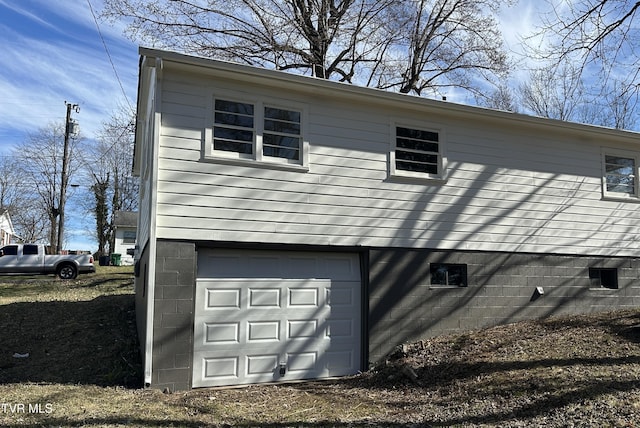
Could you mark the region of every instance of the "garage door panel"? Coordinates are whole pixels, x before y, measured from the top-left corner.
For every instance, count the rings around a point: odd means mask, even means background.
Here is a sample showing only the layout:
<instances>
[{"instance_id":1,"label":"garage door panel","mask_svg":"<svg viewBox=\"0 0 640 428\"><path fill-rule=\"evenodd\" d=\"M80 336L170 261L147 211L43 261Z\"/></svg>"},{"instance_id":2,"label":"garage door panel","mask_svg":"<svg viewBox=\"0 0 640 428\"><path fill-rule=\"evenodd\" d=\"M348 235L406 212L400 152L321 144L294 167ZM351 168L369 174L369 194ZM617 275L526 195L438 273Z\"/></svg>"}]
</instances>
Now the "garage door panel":
<instances>
[{"instance_id":1,"label":"garage door panel","mask_svg":"<svg viewBox=\"0 0 640 428\"><path fill-rule=\"evenodd\" d=\"M359 257L354 254L274 252L242 250L231 250L229 255L220 255L223 251L202 251L199 256L194 335L194 386L216 386L327 377L352 374L360 370L360 292Z\"/></svg>"},{"instance_id":2,"label":"garage door panel","mask_svg":"<svg viewBox=\"0 0 640 428\"><path fill-rule=\"evenodd\" d=\"M263 342L277 342L280 340L281 324L279 320L272 321L247 321L247 341L252 343Z\"/></svg>"},{"instance_id":3,"label":"garage door panel","mask_svg":"<svg viewBox=\"0 0 640 428\"><path fill-rule=\"evenodd\" d=\"M279 354L273 354L269 355L251 355L247 356L247 376L264 376L275 375L275 371L278 367L279 363Z\"/></svg>"},{"instance_id":4,"label":"garage door panel","mask_svg":"<svg viewBox=\"0 0 640 428\"><path fill-rule=\"evenodd\" d=\"M318 334L318 320L288 320L287 339L301 339L316 338Z\"/></svg>"},{"instance_id":5,"label":"garage door panel","mask_svg":"<svg viewBox=\"0 0 640 428\"><path fill-rule=\"evenodd\" d=\"M239 309L241 300L241 288L211 288L207 287L205 290L206 296L206 309Z\"/></svg>"},{"instance_id":6,"label":"garage door panel","mask_svg":"<svg viewBox=\"0 0 640 428\"><path fill-rule=\"evenodd\" d=\"M213 357L205 358L202 359L202 376L205 381L216 382L231 382L239 380L239 357L230 357L226 356L217 358Z\"/></svg>"},{"instance_id":7,"label":"garage door panel","mask_svg":"<svg viewBox=\"0 0 640 428\"><path fill-rule=\"evenodd\" d=\"M354 357L354 352L350 350L345 350L341 351L330 351L326 353L327 364L326 365L329 372L329 376L336 376L342 373L350 368L355 364Z\"/></svg>"},{"instance_id":8,"label":"garage door panel","mask_svg":"<svg viewBox=\"0 0 640 428\"><path fill-rule=\"evenodd\" d=\"M319 292L318 288L288 288L288 297L287 306L292 307L304 306L309 307L317 307L319 304Z\"/></svg>"},{"instance_id":9,"label":"garage door panel","mask_svg":"<svg viewBox=\"0 0 640 428\"><path fill-rule=\"evenodd\" d=\"M336 282L331 284L331 288L326 288L326 302L334 308L338 308L342 306L352 307L356 303L355 296L357 285L352 282Z\"/></svg>"},{"instance_id":10,"label":"garage door panel","mask_svg":"<svg viewBox=\"0 0 640 428\"><path fill-rule=\"evenodd\" d=\"M214 345L218 344L222 344L226 345L230 344L239 343L240 323L238 322L225 323L213 322L203 324L205 332L204 337L204 345L210 344Z\"/></svg>"},{"instance_id":11,"label":"garage door panel","mask_svg":"<svg viewBox=\"0 0 640 428\"><path fill-rule=\"evenodd\" d=\"M353 319L349 318L342 319L338 319L334 318L334 319L327 320L326 336L330 339L334 340L343 339L351 340L355 339L356 335Z\"/></svg>"},{"instance_id":12,"label":"garage door panel","mask_svg":"<svg viewBox=\"0 0 640 428\"><path fill-rule=\"evenodd\" d=\"M279 308L281 305L281 289L277 288L261 288L249 287L248 290L249 295L248 308Z\"/></svg>"},{"instance_id":13,"label":"garage door panel","mask_svg":"<svg viewBox=\"0 0 640 428\"><path fill-rule=\"evenodd\" d=\"M287 371L291 374L296 374L296 372L305 372L302 374L314 373L317 371L318 353L316 350L311 352L307 352L287 353Z\"/></svg>"}]
</instances>

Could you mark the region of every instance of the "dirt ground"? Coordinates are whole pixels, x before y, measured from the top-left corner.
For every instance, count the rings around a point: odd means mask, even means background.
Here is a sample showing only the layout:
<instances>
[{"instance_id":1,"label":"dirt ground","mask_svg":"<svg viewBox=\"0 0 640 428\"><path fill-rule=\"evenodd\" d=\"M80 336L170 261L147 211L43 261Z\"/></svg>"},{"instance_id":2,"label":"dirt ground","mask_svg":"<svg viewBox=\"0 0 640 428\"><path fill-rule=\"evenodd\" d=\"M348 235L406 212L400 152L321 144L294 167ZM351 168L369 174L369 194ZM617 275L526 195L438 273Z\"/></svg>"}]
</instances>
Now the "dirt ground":
<instances>
[{"instance_id":1,"label":"dirt ground","mask_svg":"<svg viewBox=\"0 0 640 428\"><path fill-rule=\"evenodd\" d=\"M258 385L233 389L203 389L169 394L141 388L141 366L137 349L131 271L106 271L68 283L33 278L0 283L0 426L169 427L432 427L444 426L531 427L640 427L640 309L526 322L467 333L433 338L398 348L386 362L365 373L341 379L273 385ZM18 359L14 354L29 355Z\"/></svg>"},{"instance_id":2,"label":"dirt ground","mask_svg":"<svg viewBox=\"0 0 640 428\"><path fill-rule=\"evenodd\" d=\"M409 345L397 351L387 363L369 372L341 380L277 386L262 386L230 390L195 391L176 398L191 408L226 408L229 425L273 424L279 426L419 426L602 427L640 427L640 311L625 311L588 316L552 319L545 321L520 323L467 334L440 337Z\"/></svg>"}]
</instances>

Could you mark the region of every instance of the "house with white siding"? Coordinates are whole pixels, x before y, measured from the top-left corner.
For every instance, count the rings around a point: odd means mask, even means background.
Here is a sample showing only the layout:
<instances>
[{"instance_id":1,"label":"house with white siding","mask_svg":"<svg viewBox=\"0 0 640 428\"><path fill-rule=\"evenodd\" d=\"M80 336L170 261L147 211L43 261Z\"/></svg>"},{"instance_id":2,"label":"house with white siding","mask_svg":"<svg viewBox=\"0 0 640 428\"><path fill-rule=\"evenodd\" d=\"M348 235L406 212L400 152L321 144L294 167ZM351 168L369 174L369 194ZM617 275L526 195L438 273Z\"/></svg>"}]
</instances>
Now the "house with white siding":
<instances>
[{"instance_id":1,"label":"house with white siding","mask_svg":"<svg viewBox=\"0 0 640 428\"><path fill-rule=\"evenodd\" d=\"M137 217L138 213L133 211L116 211L114 215L114 248L112 252L121 256L121 264L127 266L133 265L136 241Z\"/></svg>"},{"instance_id":2,"label":"house with white siding","mask_svg":"<svg viewBox=\"0 0 640 428\"><path fill-rule=\"evenodd\" d=\"M450 103L141 47L134 171L141 179L136 264L136 307L146 386L171 390L340 376L356 373L385 358L399 344L445 333L475 329L527 319L636 306L640 303L639 220L640 134Z\"/></svg>"},{"instance_id":3,"label":"house with white siding","mask_svg":"<svg viewBox=\"0 0 640 428\"><path fill-rule=\"evenodd\" d=\"M5 210L0 216L0 246L8 245L15 237L15 233L11 219L8 211Z\"/></svg>"}]
</instances>

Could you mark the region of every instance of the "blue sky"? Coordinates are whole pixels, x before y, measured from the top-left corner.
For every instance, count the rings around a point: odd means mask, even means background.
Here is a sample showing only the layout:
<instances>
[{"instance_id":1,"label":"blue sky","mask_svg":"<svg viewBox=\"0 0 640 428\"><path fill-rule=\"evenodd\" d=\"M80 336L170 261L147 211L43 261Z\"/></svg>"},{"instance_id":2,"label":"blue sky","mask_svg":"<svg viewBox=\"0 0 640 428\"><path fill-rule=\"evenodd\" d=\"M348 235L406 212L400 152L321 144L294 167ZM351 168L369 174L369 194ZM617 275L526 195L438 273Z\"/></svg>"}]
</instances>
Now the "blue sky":
<instances>
[{"instance_id":1,"label":"blue sky","mask_svg":"<svg viewBox=\"0 0 640 428\"><path fill-rule=\"evenodd\" d=\"M0 155L6 155L11 147L24 141L27 135L50 123L64 123L66 111L65 101L79 104L81 112L73 115L80 125L82 135L89 139L95 138L103 122L121 105L135 105L136 99L138 59L137 45L123 36L122 28L97 21L119 78L117 78L95 23L89 4L97 15L102 8L102 0L9 0L0 0L0 90ZM66 209L67 248L95 250L97 246L89 234L93 227L92 218L75 206L72 193Z\"/></svg>"},{"instance_id":2,"label":"blue sky","mask_svg":"<svg viewBox=\"0 0 640 428\"><path fill-rule=\"evenodd\" d=\"M51 121L64 121L66 101L79 104L81 111L77 117L84 135L91 138L100 127L102 121L121 103L126 101L110 62L95 23L87 0L0 0L0 41L2 48L0 75L0 91L3 101L0 105L0 151L23 140L26 134ZM122 29L101 23L100 28L106 44L129 102L135 105L138 60L137 45L122 36ZM90 0L97 15L102 7L101 1Z\"/></svg>"}]
</instances>

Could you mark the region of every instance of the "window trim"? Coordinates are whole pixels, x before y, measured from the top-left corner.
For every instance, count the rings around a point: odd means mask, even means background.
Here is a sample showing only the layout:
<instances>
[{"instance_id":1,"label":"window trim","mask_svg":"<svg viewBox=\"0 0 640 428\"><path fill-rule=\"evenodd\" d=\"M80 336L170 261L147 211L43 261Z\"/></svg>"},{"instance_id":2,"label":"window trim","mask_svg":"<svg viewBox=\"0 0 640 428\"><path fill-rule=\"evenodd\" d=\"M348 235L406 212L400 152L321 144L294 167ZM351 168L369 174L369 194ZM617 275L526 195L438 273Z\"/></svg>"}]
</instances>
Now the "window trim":
<instances>
[{"instance_id":1,"label":"window trim","mask_svg":"<svg viewBox=\"0 0 640 428\"><path fill-rule=\"evenodd\" d=\"M640 202L639 180L640 164L640 153L634 151L619 149L603 147L601 151L601 184L602 198L606 200L610 200L634 202ZM635 165L634 188L634 194L623 193L607 191L607 181L606 160L606 156L615 156L634 159Z\"/></svg>"},{"instance_id":2,"label":"window trim","mask_svg":"<svg viewBox=\"0 0 640 428\"><path fill-rule=\"evenodd\" d=\"M206 124L203 134L202 151L201 160L211 162L265 168L269 168L305 172L309 171L308 108L306 104L282 99L261 97L252 97L247 94L239 94L235 92L215 90L211 92L208 97ZM253 154L245 154L229 151L215 150L213 146L213 134L215 123L215 99L251 104L254 106L253 149ZM263 155L263 146L264 124L265 118L264 111L266 107L299 112L300 116L300 136L301 140L299 160L294 160L285 158Z\"/></svg>"},{"instance_id":3,"label":"window trim","mask_svg":"<svg viewBox=\"0 0 640 428\"><path fill-rule=\"evenodd\" d=\"M396 119L391 121L389 135L390 141L388 171L389 178L397 178L444 183L447 179L447 160L446 149L447 141L445 129L442 126L427 122L421 122ZM434 174L403 170L396 167L397 131L398 127L406 128L429 132L433 132L438 134L438 173Z\"/></svg>"}]
</instances>

